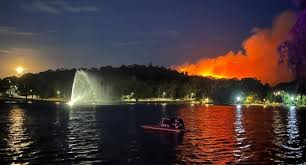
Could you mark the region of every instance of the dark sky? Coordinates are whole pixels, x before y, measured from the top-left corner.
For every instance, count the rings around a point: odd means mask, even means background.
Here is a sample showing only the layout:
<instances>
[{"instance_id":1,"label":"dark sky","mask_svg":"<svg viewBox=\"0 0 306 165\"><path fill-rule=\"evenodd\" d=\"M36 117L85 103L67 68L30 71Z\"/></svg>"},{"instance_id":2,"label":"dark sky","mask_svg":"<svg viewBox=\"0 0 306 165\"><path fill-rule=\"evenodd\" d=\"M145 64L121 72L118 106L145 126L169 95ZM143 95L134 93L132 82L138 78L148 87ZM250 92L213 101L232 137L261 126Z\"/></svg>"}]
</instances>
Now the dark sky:
<instances>
[{"instance_id":1,"label":"dark sky","mask_svg":"<svg viewBox=\"0 0 306 165\"><path fill-rule=\"evenodd\" d=\"M293 4L288 0L140 0L51 0L47 1L41 0L0 0L0 66L0 77L11 74L12 68L18 65L24 66L30 73L49 68L96 67L107 65L136 64L147 64L151 62L155 65L171 66L193 61L205 57L212 57L223 54L229 50L239 50L244 39L250 35L250 31L256 27L263 28L270 27L274 18L284 11L293 9Z\"/></svg>"}]
</instances>

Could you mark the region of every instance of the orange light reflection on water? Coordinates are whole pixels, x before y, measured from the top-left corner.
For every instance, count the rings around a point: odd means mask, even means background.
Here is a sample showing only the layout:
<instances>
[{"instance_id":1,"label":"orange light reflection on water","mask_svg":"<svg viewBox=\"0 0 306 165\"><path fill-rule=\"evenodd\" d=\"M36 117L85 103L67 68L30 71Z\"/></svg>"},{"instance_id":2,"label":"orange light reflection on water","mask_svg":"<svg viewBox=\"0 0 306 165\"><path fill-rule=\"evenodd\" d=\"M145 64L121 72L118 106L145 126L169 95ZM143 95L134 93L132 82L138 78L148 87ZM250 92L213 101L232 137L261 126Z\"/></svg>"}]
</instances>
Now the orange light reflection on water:
<instances>
[{"instance_id":1,"label":"orange light reflection on water","mask_svg":"<svg viewBox=\"0 0 306 165\"><path fill-rule=\"evenodd\" d=\"M224 164L228 162L234 162L235 160L233 153L233 150L235 150L235 129L233 123L235 123L233 116L234 114L232 110L224 110L229 107L217 107L215 106L212 112L209 107L198 107L192 112L187 109L179 111L178 115L182 117L185 123L185 124L192 133L184 137L184 143L189 143L182 146L192 146L187 148L183 147L182 148L178 147L181 152L178 156L181 159L188 159L184 161L195 163L208 163L208 162L220 164Z\"/></svg>"},{"instance_id":2,"label":"orange light reflection on water","mask_svg":"<svg viewBox=\"0 0 306 165\"><path fill-rule=\"evenodd\" d=\"M10 150L14 153L14 159L15 161L18 157L22 157L23 155L23 151L27 149L32 143L32 142L27 140L28 138L28 136L26 132L26 127L24 126L25 116L24 110L19 108L15 108L11 110L9 114L9 122L10 120L9 132L7 142L8 146L10 146Z\"/></svg>"}]
</instances>

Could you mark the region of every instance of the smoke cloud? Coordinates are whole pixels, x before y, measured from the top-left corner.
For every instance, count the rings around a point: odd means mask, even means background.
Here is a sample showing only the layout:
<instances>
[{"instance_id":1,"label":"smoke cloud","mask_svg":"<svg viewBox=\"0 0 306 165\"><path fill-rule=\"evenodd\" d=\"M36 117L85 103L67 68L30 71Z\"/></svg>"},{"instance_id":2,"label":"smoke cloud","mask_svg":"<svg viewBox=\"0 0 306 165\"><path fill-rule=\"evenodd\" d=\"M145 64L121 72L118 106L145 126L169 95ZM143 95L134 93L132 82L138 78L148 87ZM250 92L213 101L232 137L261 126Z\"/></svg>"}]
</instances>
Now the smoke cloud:
<instances>
[{"instance_id":1,"label":"smoke cloud","mask_svg":"<svg viewBox=\"0 0 306 165\"><path fill-rule=\"evenodd\" d=\"M303 10L304 9L306 9L306 0L294 0L295 3L297 7Z\"/></svg>"},{"instance_id":2,"label":"smoke cloud","mask_svg":"<svg viewBox=\"0 0 306 165\"><path fill-rule=\"evenodd\" d=\"M252 31L252 35L243 42L242 45L243 50L238 52L230 51L224 55L221 55L215 58L204 58L199 60L193 64L189 64L187 63L176 67L177 70L181 72L188 72L189 74L196 75L209 76L223 78L242 78L251 77L273 85L277 83L289 81L293 79L293 75L288 68L287 63L279 64L279 55L277 50L278 46L286 37L289 31L295 22L296 18L295 13L287 11L283 13L274 20L273 25L271 29L264 29L254 28Z\"/></svg>"}]
</instances>

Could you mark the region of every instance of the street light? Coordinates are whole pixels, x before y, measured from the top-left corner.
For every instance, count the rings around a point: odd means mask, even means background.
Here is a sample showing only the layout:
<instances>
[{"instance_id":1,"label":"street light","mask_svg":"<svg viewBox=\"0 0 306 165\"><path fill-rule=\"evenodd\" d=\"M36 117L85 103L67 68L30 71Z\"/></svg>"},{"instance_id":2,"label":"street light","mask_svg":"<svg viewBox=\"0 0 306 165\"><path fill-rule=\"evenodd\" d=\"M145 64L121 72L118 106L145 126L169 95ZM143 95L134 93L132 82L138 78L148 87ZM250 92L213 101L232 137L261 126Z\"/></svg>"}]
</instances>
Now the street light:
<instances>
[{"instance_id":1,"label":"street light","mask_svg":"<svg viewBox=\"0 0 306 165\"><path fill-rule=\"evenodd\" d=\"M163 92L163 99L165 97L166 93L167 92Z\"/></svg>"},{"instance_id":2,"label":"street light","mask_svg":"<svg viewBox=\"0 0 306 165\"><path fill-rule=\"evenodd\" d=\"M190 95L190 99L193 99L195 95L194 92L191 92Z\"/></svg>"},{"instance_id":3,"label":"street light","mask_svg":"<svg viewBox=\"0 0 306 165\"><path fill-rule=\"evenodd\" d=\"M33 91L34 90L30 89L30 93L32 96L32 101L33 99Z\"/></svg>"},{"instance_id":4,"label":"street light","mask_svg":"<svg viewBox=\"0 0 306 165\"><path fill-rule=\"evenodd\" d=\"M60 98L60 93L61 93L58 89L57 94L58 98Z\"/></svg>"},{"instance_id":5,"label":"street light","mask_svg":"<svg viewBox=\"0 0 306 165\"><path fill-rule=\"evenodd\" d=\"M290 97L291 101L294 101L294 97L292 96Z\"/></svg>"},{"instance_id":6,"label":"street light","mask_svg":"<svg viewBox=\"0 0 306 165\"><path fill-rule=\"evenodd\" d=\"M277 91L273 93L275 96L280 96L282 93L282 91Z\"/></svg>"},{"instance_id":7,"label":"street light","mask_svg":"<svg viewBox=\"0 0 306 165\"><path fill-rule=\"evenodd\" d=\"M207 98L209 97L205 98L205 103L209 103L209 98Z\"/></svg>"},{"instance_id":8,"label":"street light","mask_svg":"<svg viewBox=\"0 0 306 165\"><path fill-rule=\"evenodd\" d=\"M243 98L241 96L237 96L236 99L236 104L240 105L242 102Z\"/></svg>"}]
</instances>

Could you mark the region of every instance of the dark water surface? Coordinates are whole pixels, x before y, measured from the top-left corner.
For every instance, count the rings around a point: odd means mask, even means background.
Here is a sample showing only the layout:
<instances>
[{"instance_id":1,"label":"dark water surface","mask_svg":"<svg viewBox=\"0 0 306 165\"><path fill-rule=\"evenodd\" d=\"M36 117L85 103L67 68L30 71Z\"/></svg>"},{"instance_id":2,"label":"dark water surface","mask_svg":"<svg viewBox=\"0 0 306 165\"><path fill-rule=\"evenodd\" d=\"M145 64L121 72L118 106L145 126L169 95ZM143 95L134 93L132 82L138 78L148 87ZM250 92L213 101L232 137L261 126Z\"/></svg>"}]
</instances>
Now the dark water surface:
<instances>
[{"instance_id":1,"label":"dark water surface","mask_svg":"<svg viewBox=\"0 0 306 165\"><path fill-rule=\"evenodd\" d=\"M203 164L207 163L220 164L226 164L244 163L265 164L302 163L306 161L306 139L306 109L289 109L277 107L244 107L240 108L234 106L164 105L119 105L97 106L80 106L71 108L64 104L53 104L40 104L14 105L4 104L0 105L0 164L28 163L33 164L164 164ZM190 131L180 135L171 133L147 132L141 129L140 125L157 123L163 117L170 117L179 116L183 118L186 126Z\"/></svg>"}]
</instances>

